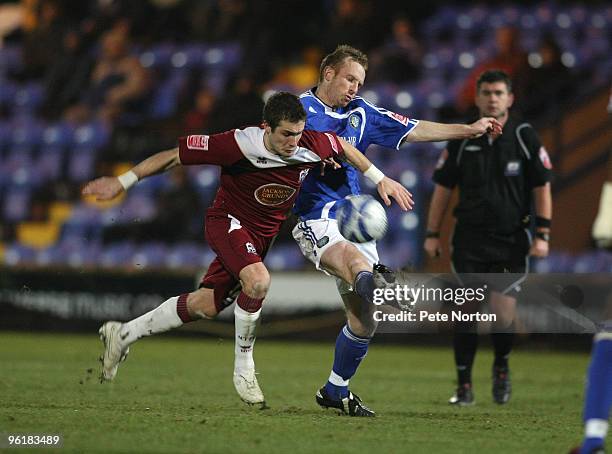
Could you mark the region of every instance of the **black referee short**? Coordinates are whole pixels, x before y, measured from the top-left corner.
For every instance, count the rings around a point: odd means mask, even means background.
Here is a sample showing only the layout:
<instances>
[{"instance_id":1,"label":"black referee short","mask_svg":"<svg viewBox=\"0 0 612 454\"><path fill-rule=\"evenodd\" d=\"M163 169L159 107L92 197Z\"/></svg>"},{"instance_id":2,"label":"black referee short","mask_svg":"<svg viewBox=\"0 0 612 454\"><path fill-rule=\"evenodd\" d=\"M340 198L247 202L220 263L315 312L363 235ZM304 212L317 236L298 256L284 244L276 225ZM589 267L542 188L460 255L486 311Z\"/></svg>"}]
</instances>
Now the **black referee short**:
<instances>
[{"instance_id":1,"label":"black referee short","mask_svg":"<svg viewBox=\"0 0 612 454\"><path fill-rule=\"evenodd\" d=\"M525 279L529 267L528 254L531 243L531 237L527 230L520 230L512 234L504 235L486 232L474 232L464 229L457 228L453 236L452 244L453 248L451 258L453 271L464 286L486 283L489 290L496 291L503 294L509 294L520 290L519 284ZM490 273L495 273L494 277L485 275ZM502 275L507 273L507 277Z\"/></svg>"}]
</instances>

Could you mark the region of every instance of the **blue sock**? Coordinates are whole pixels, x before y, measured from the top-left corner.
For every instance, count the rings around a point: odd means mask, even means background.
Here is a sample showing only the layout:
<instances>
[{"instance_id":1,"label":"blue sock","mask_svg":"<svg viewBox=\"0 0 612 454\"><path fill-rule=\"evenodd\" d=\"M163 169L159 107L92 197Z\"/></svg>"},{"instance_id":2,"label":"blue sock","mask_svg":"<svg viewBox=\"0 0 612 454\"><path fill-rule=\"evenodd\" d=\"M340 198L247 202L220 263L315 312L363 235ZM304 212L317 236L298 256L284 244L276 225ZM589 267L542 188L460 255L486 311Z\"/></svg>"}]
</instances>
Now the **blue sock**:
<instances>
[{"instance_id":1,"label":"blue sock","mask_svg":"<svg viewBox=\"0 0 612 454\"><path fill-rule=\"evenodd\" d=\"M352 333L346 324L339 334L336 341L334 360L332 371L329 379L325 386L325 390L332 399L341 399L348 396L348 384L349 380L355 373L359 365L367 353L370 338L365 338L359 337Z\"/></svg>"},{"instance_id":2,"label":"blue sock","mask_svg":"<svg viewBox=\"0 0 612 454\"><path fill-rule=\"evenodd\" d=\"M596 334L594 342L591 361L588 372L584 411L585 435L580 453L588 453L595 448L603 446L605 434L607 430L609 414L612 403L612 333L603 333Z\"/></svg>"},{"instance_id":3,"label":"blue sock","mask_svg":"<svg viewBox=\"0 0 612 454\"><path fill-rule=\"evenodd\" d=\"M373 303L375 285L372 272L365 271L361 271L356 275L354 283L354 291L364 300L371 304Z\"/></svg>"}]
</instances>

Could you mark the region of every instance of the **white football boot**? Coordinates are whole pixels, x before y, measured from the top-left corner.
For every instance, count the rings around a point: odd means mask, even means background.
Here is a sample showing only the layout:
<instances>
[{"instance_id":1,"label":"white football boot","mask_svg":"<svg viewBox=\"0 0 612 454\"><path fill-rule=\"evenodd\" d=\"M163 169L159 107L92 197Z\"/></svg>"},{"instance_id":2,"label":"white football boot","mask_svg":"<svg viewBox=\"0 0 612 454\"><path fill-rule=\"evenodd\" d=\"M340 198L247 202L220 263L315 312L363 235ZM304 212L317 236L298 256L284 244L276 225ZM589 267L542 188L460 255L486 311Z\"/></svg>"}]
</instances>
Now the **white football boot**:
<instances>
[{"instance_id":1,"label":"white football boot","mask_svg":"<svg viewBox=\"0 0 612 454\"><path fill-rule=\"evenodd\" d=\"M241 399L246 403L251 405L260 404L264 407L265 405L265 399L262 391L258 383L254 369L246 371L234 372L233 378L233 382L236 390Z\"/></svg>"},{"instance_id":2,"label":"white football boot","mask_svg":"<svg viewBox=\"0 0 612 454\"><path fill-rule=\"evenodd\" d=\"M119 363L125 360L129 352L129 347L123 347L121 343L120 332L122 325L120 322L111 321L106 323L99 329L100 339L103 341L105 348L104 354L100 359L103 365L101 377L101 381L108 381L113 380L116 375Z\"/></svg>"}]
</instances>

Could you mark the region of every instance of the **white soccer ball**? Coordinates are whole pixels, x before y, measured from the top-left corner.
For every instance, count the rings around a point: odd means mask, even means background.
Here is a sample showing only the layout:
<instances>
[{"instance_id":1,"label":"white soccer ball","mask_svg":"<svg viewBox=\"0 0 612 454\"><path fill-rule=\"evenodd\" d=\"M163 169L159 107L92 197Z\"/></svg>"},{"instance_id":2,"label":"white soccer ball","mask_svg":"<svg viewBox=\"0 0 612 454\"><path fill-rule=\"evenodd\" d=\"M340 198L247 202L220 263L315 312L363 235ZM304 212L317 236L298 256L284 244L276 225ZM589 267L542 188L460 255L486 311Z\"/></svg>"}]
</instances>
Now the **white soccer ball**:
<instances>
[{"instance_id":1,"label":"white soccer ball","mask_svg":"<svg viewBox=\"0 0 612 454\"><path fill-rule=\"evenodd\" d=\"M349 241L358 243L362 243L374 240L380 240L385 234L387 230L388 224L386 213L382 205L370 195L349 196L341 202L336 214L336 217L340 233Z\"/></svg>"}]
</instances>

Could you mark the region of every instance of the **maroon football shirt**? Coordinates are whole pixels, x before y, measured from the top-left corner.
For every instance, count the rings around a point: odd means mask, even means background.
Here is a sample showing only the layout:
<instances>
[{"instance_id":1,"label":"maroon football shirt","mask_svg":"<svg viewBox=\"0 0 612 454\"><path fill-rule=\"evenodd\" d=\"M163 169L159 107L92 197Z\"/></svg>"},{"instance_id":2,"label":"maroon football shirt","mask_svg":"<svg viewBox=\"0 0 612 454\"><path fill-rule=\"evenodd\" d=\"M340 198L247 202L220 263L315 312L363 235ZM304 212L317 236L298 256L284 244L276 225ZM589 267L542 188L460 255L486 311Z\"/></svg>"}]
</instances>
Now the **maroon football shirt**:
<instances>
[{"instance_id":1,"label":"maroon football shirt","mask_svg":"<svg viewBox=\"0 0 612 454\"><path fill-rule=\"evenodd\" d=\"M291 157L282 157L267 150L264 145L264 129L257 127L249 127L242 130L238 129L215 135L192 135L179 138L179 152L180 160L183 165L196 165L201 164L218 165L222 167L221 183L209 214L213 210L231 215L255 234L266 236L275 236L296 199L299 189L309 170L325 159L343 154L343 148L335 134L304 130L296 151Z\"/></svg>"}]
</instances>

